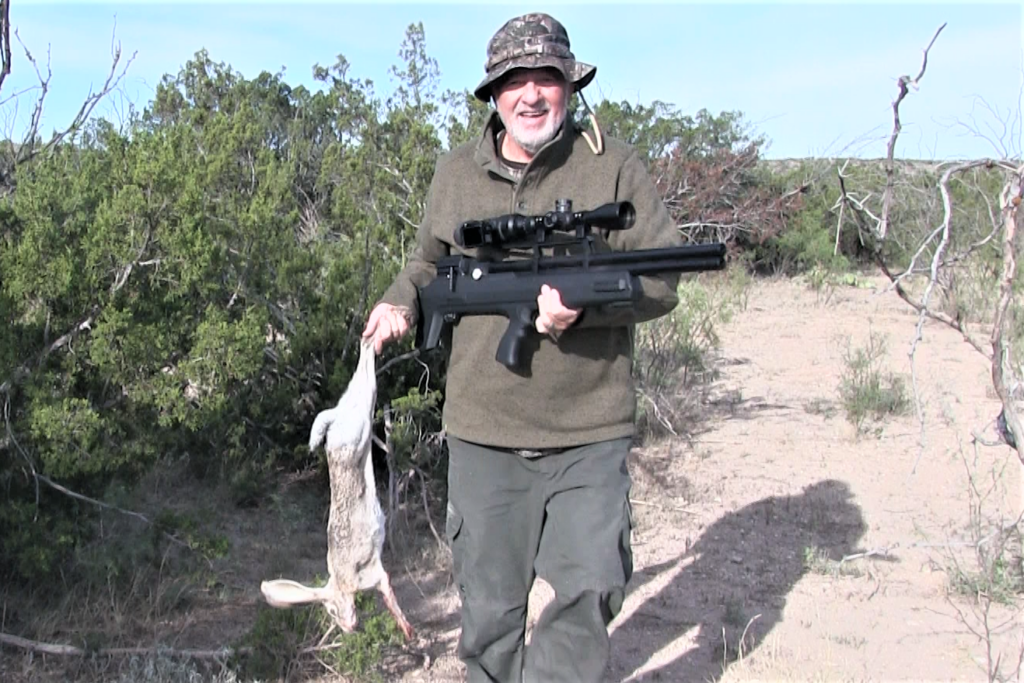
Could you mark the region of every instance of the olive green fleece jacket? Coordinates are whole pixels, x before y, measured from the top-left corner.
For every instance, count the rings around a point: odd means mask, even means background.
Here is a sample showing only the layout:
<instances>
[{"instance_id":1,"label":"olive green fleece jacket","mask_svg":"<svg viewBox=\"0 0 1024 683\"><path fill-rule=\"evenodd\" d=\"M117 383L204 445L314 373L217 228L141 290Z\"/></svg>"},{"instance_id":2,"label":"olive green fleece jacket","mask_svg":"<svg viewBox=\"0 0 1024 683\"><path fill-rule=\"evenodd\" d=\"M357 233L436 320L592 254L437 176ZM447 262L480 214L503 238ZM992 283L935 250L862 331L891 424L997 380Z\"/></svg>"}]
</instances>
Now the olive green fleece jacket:
<instances>
[{"instance_id":1,"label":"olive green fleece jacket","mask_svg":"<svg viewBox=\"0 0 1024 683\"><path fill-rule=\"evenodd\" d=\"M665 315L677 305L678 274L640 277L644 295L636 306L613 311L588 309L555 341L532 330L520 353L525 370L512 371L496 360L496 350L509 322L504 316L464 316L452 327L442 423L447 433L467 441L504 448L535 449L570 447L634 434L636 399L632 376L633 324ZM478 249L460 249L454 242L455 229L464 221L514 213L533 215L554 210L556 199L571 199L575 211L590 210L608 202L631 201L637 210L634 226L627 230L595 232L597 251L626 250L681 246L682 239L636 152L623 142L605 137L603 154L596 156L578 128L568 125L532 159L517 184L496 154L495 135L503 127L494 111L478 141L455 148L438 160L412 255L381 301L410 308L418 325L417 287L424 287L436 276L436 259L455 252L479 257ZM522 257L514 251L503 256Z\"/></svg>"}]
</instances>

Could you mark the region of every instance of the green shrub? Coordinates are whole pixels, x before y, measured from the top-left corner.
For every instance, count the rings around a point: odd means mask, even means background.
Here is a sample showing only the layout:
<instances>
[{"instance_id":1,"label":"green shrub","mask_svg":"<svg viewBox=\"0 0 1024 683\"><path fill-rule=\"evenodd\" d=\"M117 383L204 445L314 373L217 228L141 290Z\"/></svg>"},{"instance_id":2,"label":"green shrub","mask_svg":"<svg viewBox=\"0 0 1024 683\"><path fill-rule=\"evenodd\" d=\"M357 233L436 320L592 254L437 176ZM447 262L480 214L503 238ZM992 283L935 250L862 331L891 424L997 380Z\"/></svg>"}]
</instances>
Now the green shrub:
<instances>
[{"instance_id":1,"label":"green shrub","mask_svg":"<svg viewBox=\"0 0 1024 683\"><path fill-rule=\"evenodd\" d=\"M701 401L702 389L714 375L710 361L712 352L719 347L718 326L729 321L737 309L745 305L746 288L750 281L741 267L735 275L729 274L684 278L678 286L679 305L667 315L637 326L635 345L634 373L638 394L637 414L638 432L641 439L684 431L695 418Z\"/></svg>"},{"instance_id":2,"label":"green shrub","mask_svg":"<svg viewBox=\"0 0 1024 683\"><path fill-rule=\"evenodd\" d=\"M260 610L255 624L237 645L241 648L251 648L248 654L240 657L237 666L245 676L269 679L285 677L287 672L300 664L303 657L310 657L316 647L316 656L340 675L356 677L362 681L379 680L377 669L387 649L401 643L402 635L390 613L378 606L378 599L374 593L364 592L356 595L356 606L360 624L354 633L346 634L335 628L330 634L333 640L318 646L319 642L332 626L332 620L320 604L279 609L267 607Z\"/></svg>"},{"instance_id":3,"label":"green shrub","mask_svg":"<svg viewBox=\"0 0 1024 683\"><path fill-rule=\"evenodd\" d=\"M872 332L866 347L854 349L848 348L844 355L844 368L839 387L839 394L849 422L862 431L868 421L879 421L891 415L903 415L909 410L910 403L903 378L881 369L881 362L886 350L885 340Z\"/></svg>"}]
</instances>

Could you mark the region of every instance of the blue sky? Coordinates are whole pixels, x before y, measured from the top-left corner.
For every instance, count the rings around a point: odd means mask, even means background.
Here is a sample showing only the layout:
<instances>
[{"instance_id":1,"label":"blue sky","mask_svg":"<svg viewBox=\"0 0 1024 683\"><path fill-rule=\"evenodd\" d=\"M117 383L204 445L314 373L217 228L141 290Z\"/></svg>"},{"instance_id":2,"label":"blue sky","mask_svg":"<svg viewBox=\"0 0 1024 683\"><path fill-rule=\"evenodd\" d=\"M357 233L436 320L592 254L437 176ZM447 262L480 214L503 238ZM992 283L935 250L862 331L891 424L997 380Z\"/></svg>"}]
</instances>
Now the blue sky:
<instances>
[{"instance_id":1,"label":"blue sky","mask_svg":"<svg viewBox=\"0 0 1024 683\"><path fill-rule=\"evenodd\" d=\"M331 65L340 53L350 62L352 76L372 79L378 93L391 89L389 73L408 25L421 20L424 25L428 51L439 63L443 88L471 88L481 79L487 40L507 18L528 11L548 11L567 26L576 58L598 65L597 79L585 92L590 103L602 99L648 104L659 99L685 112L739 110L757 133L770 139L765 156L777 158L834 155L882 157L892 125L891 105L899 75L919 71L923 49L942 22L948 22L931 52L921 91L908 98L901 109L903 131L896 154L901 157L956 158L1020 153L1024 21L1020 3L700 3L668 2L636 4L601 2L462 3L238 2L181 3L129 2L111 4L12 0L11 22L44 69L48 49L52 74L44 119L44 135L69 121L91 87L99 87L109 70L112 35L120 42L125 58L137 52L120 92L96 111L116 121L127 100L145 108L162 74L174 74L201 47L247 77L283 69L288 83L312 85L313 64ZM32 108L33 92L0 109L3 132L20 131ZM16 41L12 75L4 85L3 97L35 83L35 76Z\"/></svg>"}]
</instances>

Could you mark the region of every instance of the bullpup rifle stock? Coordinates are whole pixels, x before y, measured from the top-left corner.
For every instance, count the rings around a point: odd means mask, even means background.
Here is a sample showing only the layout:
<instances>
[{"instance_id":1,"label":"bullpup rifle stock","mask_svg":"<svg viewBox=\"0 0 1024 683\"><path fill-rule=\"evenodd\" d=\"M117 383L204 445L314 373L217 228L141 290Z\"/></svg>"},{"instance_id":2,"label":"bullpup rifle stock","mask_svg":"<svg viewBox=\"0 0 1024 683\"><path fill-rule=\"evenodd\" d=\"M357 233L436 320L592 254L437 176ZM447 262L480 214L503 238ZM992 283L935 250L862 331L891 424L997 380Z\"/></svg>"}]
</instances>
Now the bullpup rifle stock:
<instances>
[{"instance_id":1,"label":"bullpup rifle stock","mask_svg":"<svg viewBox=\"0 0 1024 683\"><path fill-rule=\"evenodd\" d=\"M609 203L588 211L574 212L571 200L557 200L555 210L536 216L513 214L465 222L456 229L454 242L463 248L532 249L531 258L500 259L483 256L476 258L461 254L442 257L436 264L437 276L418 291L419 318L416 345L427 350L434 348L451 325L466 315L502 315L510 321L497 349L496 360L512 370L519 365L521 344L531 334L538 311L537 298L544 283L557 290L565 307L580 309L598 306L635 304L642 295L641 275L719 270L725 268L725 244L717 243L628 251L594 252L592 229L623 230L633 227L636 211L630 202ZM540 249L563 245L580 245L576 254L544 256Z\"/></svg>"}]
</instances>

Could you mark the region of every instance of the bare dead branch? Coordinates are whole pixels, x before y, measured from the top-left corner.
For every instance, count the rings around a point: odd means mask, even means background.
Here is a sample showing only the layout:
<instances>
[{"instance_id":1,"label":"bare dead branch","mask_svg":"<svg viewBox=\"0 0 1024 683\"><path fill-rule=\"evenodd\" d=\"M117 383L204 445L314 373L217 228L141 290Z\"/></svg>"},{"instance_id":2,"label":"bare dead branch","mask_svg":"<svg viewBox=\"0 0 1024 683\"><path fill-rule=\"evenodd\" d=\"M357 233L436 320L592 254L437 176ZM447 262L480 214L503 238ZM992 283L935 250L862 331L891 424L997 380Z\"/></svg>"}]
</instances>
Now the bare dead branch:
<instances>
[{"instance_id":1,"label":"bare dead branch","mask_svg":"<svg viewBox=\"0 0 1024 683\"><path fill-rule=\"evenodd\" d=\"M925 73L928 53L934 44L938 36L947 24L943 23L937 30L924 51L922 65L917 77L911 79L907 76L901 76L898 80L899 94L892 104L894 125L888 144L885 168L886 178L886 184L883 196L883 204L881 220L878 226L878 239L884 239L888 231L889 214L891 209L895 178L895 169L893 161L897 139L902 129L900 118L899 108L901 103L908 93L908 88L919 89L919 84Z\"/></svg>"},{"instance_id":2,"label":"bare dead branch","mask_svg":"<svg viewBox=\"0 0 1024 683\"><path fill-rule=\"evenodd\" d=\"M176 656L188 658L224 660L233 655L250 653L253 649L248 647L234 648L225 648L218 650L195 650L152 647L136 647L102 648L95 650L77 647L72 645L49 643L31 640L10 634L0 632L0 644L37 653L59 656L124 656L155 655Z\"/></svg>"},{"instance_id":3,"label":"bare dead branch","mask_svg":"<svg viewBox=\"0 0 1024 683\"><path fill-rule=\"evenodd\" d=\"M75 492L55 482L44 475L40 474L35 474L36 478L43 483L55 490L71 498L92 504L96 506L115 511L124 515L133 517L148 524L152 523L148 517L139 513L127 510L111 504L105 503ZM187 545L176 539L172 539L183 546Z\"/></svg>"},{"instance_id":4,"label":"bare dead branch","mask_svg":"<svg viewBox=\"0 0 1024 683\"><path fill-rule=\"evenodd\" d=\"M10 425L10 396L5 394L4 409L5 427L8 439L12 443L28 465L29 471L33 478L35 490L35 501L36 513L33 518L33 522L38 519L38 510L40 499L40 494L39 479L32 458L25 451L17 440Z\"/></svg>"},{"instance_id":5,"label":"bare dead branch","mask_svg":"<svg viewBox=\"0 0 1024 683\"><path fill-rule=\"evenodd\" d=\"M0 394L9 394L13 386L32 373L34 367L38 367L49 355L63 347L70 345L81 332L90 329L99 312L99 308L95 307L93 313L77 324L73 328L43 349L32 364L24 364L15 370L9 378L0 384Z\"/></svg>"},{"instance_id":6,"label":"bare dead branch","mask_svg":"<svg viewBox=\"0 0 1024 683\"><path fill-rule=\"evenodd\" d=\"M949 183L954 174L961 174L980 167L1010 170L1014 168L1004 160L983 159L954 165L945 170L939 184L944 209L943 220L916 250L907 269L901 273L893 273L881 259L877 259L877 263L890 281L887 291L894 291L920 315L915 342L920 336L924 318L939 322L959 332L972 347L987 358L992 359L988 348L972 335L963 321L929 307L928 300L939 270L966 258L968 254L990 241L994 237L995 231L974 243L964 252L946 259L940 258L947 242L952 216L952 203L950 198ZM904 280L912 274L929 273L928 287L920 301L914 300L903 286ZM927 247L941 236L940 242L927 269L918 269L917 264ZM863 214L862 207L855 202L850 204L858 218ZM841 191L845 197L845 190L841 180ZM865 219L860 225L868 225Z\"/></svg>"},{"instance_id":7,"label":"bare dead branch","mask_svg":"<svg viewBox=\"0 0 1024 683\"><path fill-rule=\"evenodd\" d=\"M0 384L0 395L7 395L15 385L30 375L34 368L38 368L52 353L70 344L84 331L91 330L91 326L98 318L102 310L99 304L93 306L92 313L42 350L31 364L25 363L14 371L11 377ZM133 260L118 269L110 288L111 296L124 287L136 266L158 265L162 259L153 259L146 261L141 261L151 242L152 226L147 229ZM269 309L288 327L290 323L279 310L267 303ZM294 327L290 326L288 330L294 334Z\"/></svg>"},{"instance_id":8,"label":"bare dead branch","mask_svg":"<svg viewBox=\"0 0 1024 683\"><path fill-rule=\"evenodd\" d=\"M1003 416L1008 430L1013 438L1018 456L1024 467L1024 433L1006 377L1013 372L1009 369L1011 345L1006 333L1007 312L1010 305L1014 280L1016 276L1016 239L1017 215L1024 193L1024 164L1007 181L1001 197L1001 212L1003 219L1003 265L1000 280L1000 294L993 321L991 341L992 347L992 377L994 388L1003 406ZM1021 506L1024 511L1024 482L1022 482Z\"/></svg>"},{"instance_id":9,"label":"bare dead branch","mask_svg":"<svg viewBox=\"0 0 1024 683\"><path fill-rule=\"evenodd\" d=\"M911 83L916 90L917 85L924 74L927 64L927 59L928 53L933 46L938 36L947 24L944 22L937 30L932 39L924 50L923 53L923 60L921 69L918 75Z\"/></svg>"},{"instance_id":10,"label":"bare dead branch","mask_svg":"<svg viewBox=\"0 0 1024 683\"><path fill-rule=\"evenodd\" d=\"M907 270L893 281L893 286L900 283L903 279L913 272L919 258L938 235L942 234L944 239L935 252L930 272L934 274L941 256L941 252L948 240L948 235L952 214L952 207L949 195L949 180L953 174L967 171L977 167L991 165L991 161L986 159L956 165L949 168L943 173L939 183L944 209L943 219L939 226L921 243L912 257Z\"/></svg>"},{"instance_id":11,"label":"bare dead branch","mask_svg":"<svg viewBox=\"0 0 1024 683\"><path fill-rule=\"evenodd\" d=\"M836 240L837 248L847 207L862 234L872 234L875 261L891 283L888 291L894 291L919 314L909 354L916 411L921 430L921 448L910 474L914 473L924 452L926 429L915 361L927 319L938 321L960 332L964 339L991 363L992 383L1003 407L998 420L1001 440L1015 450L1022 467L1024 462L1024 435L1013 395L1023 369L1012 367L1011 336L1007 328L1016 267L1018 209L1024 196L1024 166L1005 159L983 159L938 167L941 173L937 188L941 203L942 220L920 243L913 246L909 264L903 273L892 273L882 255L884 242L899 239L891 234L891 217L895 200L896 180L895 146L901 131L900 106L912 88L916 91L926 71L928 55L946 24L941 24L924 50L921 68L916 77L902 76L898 79L899 92L892 104L893 124L884 163L885 179L880 216L872 215L864 199L858 200L846 187L845 165L837 171L841 196L837 205L840 211ZM933 291L942 279L951 279L952 268L985 245L999 236L1003 262L998 277L998 301L993 312L992 327L987 345L972 335L959 313L954 317L935 309L931 302ZM985 198L991 229L988 234L976 239L958 253L951 253L954 211L951 183L965 177L968 172L981 168L1005 172L1006 178L999 202L998 217L992 202ZM927 278L923 293L916 301L905 288L906 279L919 273ZM1024 516L1024 486L1022 482L1018 511ZM991 632L977 634L990 644ZM987 616L982 622L988 627Z\"/></svg>"},{"instance_id":12,"label":"bare dead branch","mask_svg":"<svg viewBox=\"0 0 1024 683\"><path fill-rule=\"evenodd\" d=\"M428 479L426 475L420 470L414 467L413 470L419 477L421 482L421 496L425 514L429 527L434 538L439 547L445 547L445 543L437 530L432 518L428 501L427 489Z\"/></svg>"},{"instance_id":13,"label":"bare dead branch","mask_svg":"<svg viewBox=\"0 0 1024 683\"><path fill-rule=\"evenodd\" d=\"M111 286L110 294L113 295L125 285L133 270L136 265L140 265L140 260L144 254L148 247L151 239L152 229L150 225L147 229L143 238L142 243L137 251L135 258L121 269L117 274Z\"/></svg>"},{"instance_id":14,"label":"bare dead branch","mask_svg":"<svg viewBox=\"0 0 1024 683\"><path fill-rule=\"evenodd\" d=\"M15 29L15 36L24 51L26 58L35 72L38 83L39 94L34 104L28 127L24 134L22 143L15 152L13 162L14 166L26 163L38 155L48 153L67 138L76 135L89 119L96 106L121 83L137 53L133 53L119 72L118 67L122 58L120 45L116 43L114 34L111 40L111 67L103 84L97 92L90 91L69 124L62 130L55 132L47 142L39 144L39 128L52 74L49 61L49 47L47 51L46 72L44 76L36 60ZM10 0L0 0L5 10ZM4 49L10 45L4 41Z\"/></svg>"},{"instance_id":15,"label":"bare dead branch","mask_svg":"<svg viewBox=\"0 0 1024 683\"><path fill-rule=\"evenodd\" d=\"M949 242L952 217L952 204L949 191L949 180L952 174L965 165L950 167L944 172L939 183L943 206L943 222L922 245L915 256L914 261L936 234L941 234L941 238L934 252L930 267L930 276L921 300L922 311L929 311L929 299L936 283L943 254ZM923 338L923 329L927 316L922 313L919 317L910 349L911 375L912 385L915 397L915 405L921 429L922 446L926 435L924 418L917 376L916 351ZM911 471L915 471L923 452L922 448Z\"/></svg>"},{"instance_id":16,"label":"bare dead branch","mask_svg":"<svg viewBox=\"0 0 1024 683\"><path fill-rule=\"evenodd\" d=\"M667 419L663 415L656 401L643 391L637 387L636 394L650 403L654 412L656 418L662 426L674 436L678 437L678 434Z\"/></svg>"},{"instance_id":17,"label":"bare dead branch","mask_svg":"<svg viewBox=\"0 0 1024 683\"><path fill-rule=\"evenodd\" d=\"M384 448L388 473L388 513L386 519L386 526L385 539L389 547L393 547L393 529L397 506L397 464L394 452L394 445L392 439L393 428L392 415L392 409L389 405L384 411L384 418L385 440Z\"/></svg>"},{"instance_id":18,"label":"bare dead branch","mask_svg":"<svg viewBox=\"0 0 1024 683\"><path fill-rule=\"evenodd\" d=\"M889 558L892 552L900 547L899 542L891 545L873 549L867 551L844 556L839 562L840 566L845 563L860 559L865 559L875 557Z\"/></svg>"},{"instance_id":19,"label":"bare dead branch","mask_svg":"<svg viewBox=\"0 0 1024 683\"><path fill-rule=\"evenodd\" d=\"M11 72L10 26L9 12L10 6L9 0L0 0L0 89L2 89L3 82Z\"/></svg>"},{"instance_id":20,"label":"bare dead branch","mask_svg":"<svg viewBox=\"0 0 1024 683\"><path fill-rule=\"evenodd\" d=\"M886 177L882 200L881 214L876 220L861 202L855 202L846 188L843 168L838 173L842 206L850 207L860 229L873 228L875 260L892 284L891 288L918 312L918 320L909 354L916 411L921 428L921 450L911 472L915 471L924 449L925 424L917 378L915 361L917 348L923 336L924 322L929 319L937 320L959 331L970 344L992 362L993 381L1003 403L1008 432L1019 446L1024 439L1019 439L1021 426L1013 406L1005 377L1010 358L1009 345L1003 333L1003 322L1008 309L1015 271L1014 239L1017 208L1024 193L1022 171L1005 160L996 161L988 159L953 165L943 171L939 184L943 213L942 221L917 248L906 271L898 276L892 273L881 254L883 244L889 235L889 226L895 191L895 145L901 131L900 106L911 88L917 90L926 70L928 54L946 24L942 23L924 51L921 69L916 77L902 76L898 79L899 93L893 103L893 128L889 139L884 166ZM1010 172L1010 180L1006 185L1001 204L1004 269L1000 277L1000 300L995 317L989 351L969 333L963 321L932 309L930 305L931 294L939 279L939 273L951 265L947 252L951 237L953 210L949 185L952 177L982 166L989 168L999 167ZM914 301L903 286L904 278L918 272L917 263L929 247L933 247L925 290L919 301ZM991 240L991 235L973 244L966 253ZM1024 488L1021 489L1021 506L1024 511ZM842 225L841 216L836 235ZM1024 457L1017 451L1023 465ZM998 231L994 226L993 235Z\"/></svg>"},{"instance_id":21,"label":"bare dead branch","mask_svg":"<svg viewBox=\"0 0 1024 683\"><path fill-rule=\"evenodd\" d=\"M957 118L954 122L954 126L963 129L972 135L986 141L992 148L997 156L1011 158L1021 153L1021 111L1011 112L1008 117L1002 115L982 97L975 96L971 112L968 116L970 124ZM989 118L983 122L979 122L974 112L975 107L982 108Z\"/></svg>"},{"instance_id":22,"label":"bare dead branch","mask_svg":"<svg viewBox=\"0 0 1024 683\"><path fill-rule=\"evenodd\" d=\"M417 358L420 354L420 349L414 349L414 350L393 358L382 365L376 370L376 375L380 375L393 365L412 358Z\"/></svg>"},{"instance_id":23,"label":"bare dead branch","mask_svg":"<svg viewBox=\"0 0 1024 683\"><path fill-rule=\"evenodd\" d=\"M836 233L833 256L837 256L838 254L842 230L844 214L847 202L843 200L847 197L843 173L847 165L849 160L839 169L837 169L837 173L839 180L842 195L839 202L839 214L837 220Z\"/></svg>"},{"instance_id":24,"label":"bare dead branch","mask_svg":"<svg viewBox=\"0 0 1024 683\"><path fill-rule=\"evenodd\" d=\"M55 482L51 479L37 472L32 464L28 455L15 440L16 446L29 463L33 477L36 483L36 500L37 506L39 501L38 484L43 483L56 491L74 499L138 519L151 526L152 521L143 514L121 508L117 506L97 500L71 490ZM173 543L185 548L190 548L187 543L168 533L163 531L164 536ZM13 439L13 435L10 431L9 422L7 426L9 434Z\"/></svg>"},{"instance_id":25,"label":"bare dead branch","mask_svg":"<svg viewBox=\"0 0 1024 683\"><path fill-rule=\"evenodd\" d=\"M47 74L45 78L41 74L38 64L32 54L22 41L19 33L15 29L15 36L22 48L29 63L35 71L40 92L33 106L28 129L17 152L18 160L22 156L24 148L32 149L36 140L44 102L49 89L49 84L52 74L49 65L49 49L47 63Z\"/></svg>"},{"instance_id":26,"label":"bare dead branch","mask_svg":"<svg viewBox=\"0 0 1024 683\"><path fill-rule=\"evenodd\" d=\"M996 238L1001 229L1001 218L996 215L994 209L988 196L982 193L981 196L986 203L988 209L991 226L991 229L987 235L971 244L964 250L945 259L944 264L947 267L955 265L962 261L966 261L978 250Z\"/></svg>"},{"instance_id":27,"label":"bare dead branch","mask_svg":"<svg viewBox=\"0 0 1024 683\"><path fill-rule=\"evenodd\" d=\"M10 395L5 395L4 410L5 428L10 441L26 462L34 482L35 490L35 503L37 510L40 502L40 483L45 484L49 487L71 498L92 504L96 506L138 519L148 525L152 524L151 520L143 514L121 508L117 506L103 502L75 492L57 483L37 471L32 458L24 449L18 441L10 425ZM188 544L167 532L162 532L165 537L173 543L185 548L189 548Z\"/></svg>"}]
</instances>

